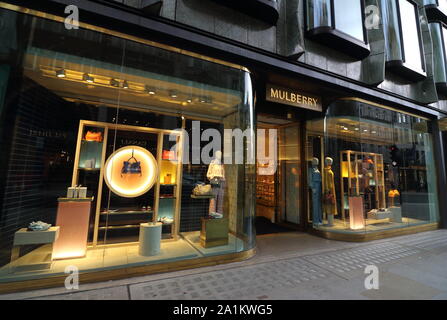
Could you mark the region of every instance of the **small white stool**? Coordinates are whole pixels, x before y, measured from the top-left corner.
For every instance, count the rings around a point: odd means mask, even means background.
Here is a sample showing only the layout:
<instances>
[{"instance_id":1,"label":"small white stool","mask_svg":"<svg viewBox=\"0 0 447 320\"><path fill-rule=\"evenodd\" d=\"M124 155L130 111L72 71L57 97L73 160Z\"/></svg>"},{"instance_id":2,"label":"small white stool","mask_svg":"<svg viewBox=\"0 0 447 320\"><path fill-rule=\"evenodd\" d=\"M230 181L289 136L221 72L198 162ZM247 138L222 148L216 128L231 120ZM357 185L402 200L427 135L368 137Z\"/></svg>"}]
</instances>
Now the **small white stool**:
<instances>
[{"instance_id":1,"label":"small white stool","mask_svg":"<svg viewBox=\"0 0 447 320\"><path fill-rule=\"evenodd\" d=\"M144 223L140 224L139 241L139 254L142 256L152 256L160 254L160 246L162 230L162 225L161 221L156 223Z\"/></svg>"}]
</instances>

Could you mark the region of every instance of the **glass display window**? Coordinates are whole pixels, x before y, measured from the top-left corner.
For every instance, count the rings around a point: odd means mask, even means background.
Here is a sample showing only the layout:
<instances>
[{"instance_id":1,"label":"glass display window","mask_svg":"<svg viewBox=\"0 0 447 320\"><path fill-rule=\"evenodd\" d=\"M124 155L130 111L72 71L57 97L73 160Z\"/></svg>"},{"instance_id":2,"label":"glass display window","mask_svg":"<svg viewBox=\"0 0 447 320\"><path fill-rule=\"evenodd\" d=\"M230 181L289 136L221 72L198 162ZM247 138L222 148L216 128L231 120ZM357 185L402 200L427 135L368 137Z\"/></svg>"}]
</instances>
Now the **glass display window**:
<instances>
[{"instance_id":1,"label":"glass display window","mask_svg":"<svg viewBox=\"0 0 447 320\"><path fill-rule=\"evenodd\" d=\"M250 255L254 247L255 163L250 163L245 148L240 163L225 163L222 157L225 149L223 144L206 149L210 141L202 138L203 130L209 129L223 137L225 129L251 130L254 123L252 86L249 71L242 67L83 23L75 32L60 27L60 17L46 15L30 10L24 13L1 8L2 17L14 21L11 25L20 26L20 38L13 32L7 32L9 39L0 46L16 43L1 62L9 68L1 68L2 76L15 85L9 86L0 109L1 143L5 148L1 155L2 166L0 175L5 182L0 194L0 289L12 282L31 281L48 277L57 281L67 266L76 265L83 274L103 270L138 268L152 272L159 263L177 263L186 259L193 265L209 261L222 261ZM200 127L198 141L192 125L198 123ZM247 144L254 145L254 136L244 138ZM36 232L30 225L43 228Z\"/></svg>"},{"instance_id":2,"label":"glass display window","mask_svg":"<svg viewBox=\"0 0 447 320\"><path fill-rule=\"evenodd\" d=\"M324 119L309 120L307 124L308 142L313 147L306 150L309 161L315 157L324 163L322 187L322 204L323 224L313 224L316 230L348 235L374 234L397 228L434 224L438 222L436 171L433 159L432 139L427 119L396 111L358 99L343 99L330 104ZM309 221L313 223L313 213L309 211Z\"/></svg>"}]
</instances>

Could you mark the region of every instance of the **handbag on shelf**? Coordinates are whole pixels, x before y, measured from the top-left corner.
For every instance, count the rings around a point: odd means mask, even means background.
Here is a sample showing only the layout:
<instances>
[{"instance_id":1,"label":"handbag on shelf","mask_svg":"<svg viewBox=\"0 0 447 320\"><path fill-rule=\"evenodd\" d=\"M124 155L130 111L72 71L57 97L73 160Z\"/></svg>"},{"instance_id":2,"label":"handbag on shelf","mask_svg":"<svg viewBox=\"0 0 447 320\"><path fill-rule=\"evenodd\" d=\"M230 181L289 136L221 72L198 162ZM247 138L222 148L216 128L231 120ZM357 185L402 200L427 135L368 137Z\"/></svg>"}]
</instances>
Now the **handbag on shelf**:
<instances>
[{"instance_id":1,"label":"handbag on shelf","mask_svg":"<svg viewBox=\"0 0 447 320\"><path fill-rule=\"evenodd\" d=\"M87 132L85 136L85 140L87 141L91 141L102 142L102 132L98 132L88 131Z\"/></svg>"},{"instance_id":2,"label":"handbag on shelf","mask_svg":"<svg viewBox=\"0 0 447 320\"><path fill-rule=\"evenodd\" d=\"M221 178L216 177L212 177L214 178L210 179L210 184L212 185L219 186L221 180L219 179Z\"/></svg>"},{"instance_id":3,"label":"handbag on shelf","mask_svg":"<svg viewBox=\"0 0 447 320\"><path fill-rule=\"evenodd\" d=\"M210 184L199 184L195 186L193 190L193 194L197 196L211 195L212 193L212 188Z\"/></svg>"},{"instance_id":4,"label":"handbag on shelf","mask_svg":"<svg viewBox=\"0 0 447 320\"><path fill-rule=\"evenodd\" d=\"M137 160L134 156L134 150L132 150L132 155L128 160L123 162L123 166L121 170L121 175L126 174L138 174L142 177L142 173L141 162Z\"/></svg>"}]
</instances>

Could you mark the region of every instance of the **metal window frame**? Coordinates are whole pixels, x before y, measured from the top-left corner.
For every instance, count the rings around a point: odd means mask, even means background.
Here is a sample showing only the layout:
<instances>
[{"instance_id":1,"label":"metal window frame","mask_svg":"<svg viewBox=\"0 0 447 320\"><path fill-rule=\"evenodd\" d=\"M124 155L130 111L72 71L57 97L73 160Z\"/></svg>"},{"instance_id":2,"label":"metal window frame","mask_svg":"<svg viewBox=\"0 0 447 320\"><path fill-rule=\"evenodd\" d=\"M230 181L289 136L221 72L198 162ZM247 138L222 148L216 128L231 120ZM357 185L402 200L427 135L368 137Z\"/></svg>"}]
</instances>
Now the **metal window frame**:
<instances>
[{"instance_id":1,"label":"metal window frame","mask_svg":"<svg viewBox=\"0 0 447 320\"><path fill-rule=\"evenodd\" d=\"M363 41L352 36L336 28L335 9L335 0L330 0L330 13L331 25L313 28L309 28L309 16L308 7L309 1L315 1L313 0L306 0L304 3L304 15L305 31L306 37L322 44L333 48L357 59L363 59L369 55L371 51L370 50L368 34L364 23L362 23ZM359 0L361 3L361 11L362 21L365 21L366 16L365 11L365 0Z\"/></svg>"},{"instance_id":2,"label":"metal window frame","mask_svg":"<svg viewBox=\"0 0 447 320\"><path fill-rule=\"evenodd\" d=\"M395 1L396 7L398 20L399 34L399 39L401 43L401 53L402 59L396 60L390 60L386 62L387 69L391 71L401 75L411 80L416 82L424 80L428 77L426 72L427 68L425 56L424 43L422 35L422 31L420 22L419 17L420 16L418 4L413 0L402 0L409 2L414 8L415 18L416 22L416 26L418 30L418 37L420 54L421 64L421 68L422 69L418 70L410 66L406 62L404 41L403 38L403 27L400 4L399 3L400 0L391 0Z\"/></svg>"},{"instance_id":3,"label":"metal window frame","mask_svg":"<svg viewBox=\"0 0 447 320\"><path fill-rule=\"evenodd\" d=\"M419 16L419 8L417 3L413 0L401 0L406 1L413 5L414 9L416 23L418 31L418 40L420 52L421 65L422 71L426 72L426 67L425 52L423 44L422 31L420 21L418 18ZM400 0L395 0L396 4L398 19L400 38L402 44L401 49L402 56L404 65L406 61L404 44L403 33L403 26L401 12L400 3L399 5Z\"/></svg>"}]
</instances>

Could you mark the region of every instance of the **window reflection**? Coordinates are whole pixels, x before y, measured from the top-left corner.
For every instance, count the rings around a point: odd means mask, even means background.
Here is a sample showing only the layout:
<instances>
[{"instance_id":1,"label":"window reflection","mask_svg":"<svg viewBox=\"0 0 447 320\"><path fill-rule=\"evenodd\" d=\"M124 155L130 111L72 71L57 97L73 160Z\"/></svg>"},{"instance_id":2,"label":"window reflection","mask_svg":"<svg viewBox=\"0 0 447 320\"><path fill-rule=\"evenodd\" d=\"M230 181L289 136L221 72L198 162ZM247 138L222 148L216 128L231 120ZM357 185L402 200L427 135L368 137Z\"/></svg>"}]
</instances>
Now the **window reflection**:
<instances>
[{"instance_id":1,"label":"window reflection","mask_svg":"<svg viewBox=\"0 0 447 320\"><path fill-rule=\"evenodd\" d=\"M335 23L336 29L362 41L364 41L363 25L362 20L362 10L361 1L357 0L338 0L334 1Z\"/></svg>"},{"instance_id":2,"label":"window reflection","mask_svg":"<svg viewBox=\"0 0 447 320\"><path fill-rule=\"evenodd\" d=\"M404 51L405 63L410 67L419 70L424 69L421 57L421 47L420 30L419 30L417 9L415 5L407 0L399 0L399 6L400 10L402 35Z\"/></svg>"}]
</instances>

